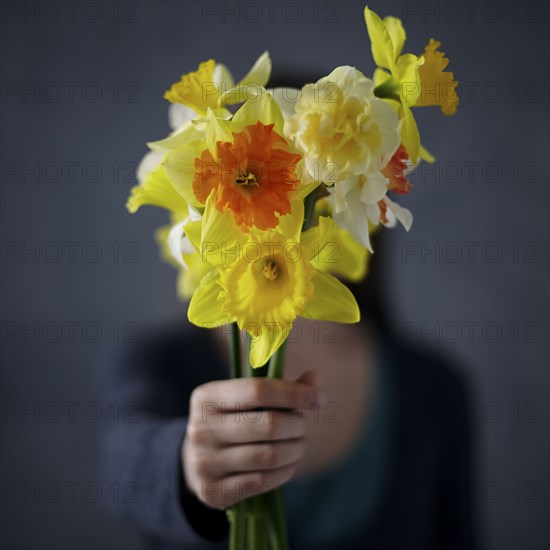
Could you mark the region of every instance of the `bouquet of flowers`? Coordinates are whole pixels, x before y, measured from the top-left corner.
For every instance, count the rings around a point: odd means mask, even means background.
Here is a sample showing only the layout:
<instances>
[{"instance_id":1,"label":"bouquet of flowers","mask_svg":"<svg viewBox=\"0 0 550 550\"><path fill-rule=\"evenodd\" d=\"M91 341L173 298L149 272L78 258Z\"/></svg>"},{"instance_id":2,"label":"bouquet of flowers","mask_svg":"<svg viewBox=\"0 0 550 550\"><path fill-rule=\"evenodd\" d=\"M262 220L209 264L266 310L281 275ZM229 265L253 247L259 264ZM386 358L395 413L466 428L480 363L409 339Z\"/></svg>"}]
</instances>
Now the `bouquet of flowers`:
<instances>
[{"instance_id":1,"label":"bouquet of flowers","mask_svg":"<svg viewBox=\"0 0 550 550\"><path fill-rule=\"evenodd\" d=\"M364 14L376 69L371 79L352 66L340 66L316 82L299 89L267 87L271 71L271 59L266 51L237 84L227 67L212 60L200 63L197 70L183 75L163 96L170 102L169 119L172 131L165 139L149 143L151 151L143 158L138 171L139 184L132 189L126 206L131 213L146 204L168 209L171 225L158 229L157 236L164 257L178 268L178 295L189 301L188 316L191 323L208 329L231 323L230 352L233 376L283 376L285 342L296 317L356 324L361 317L355 298L342 281L359 281L366 276L369 255L373 252L369 235L379 227L400 224L408 231L412 223L412 214L389 197L410 192L407 173L421 161L434 162L430 153L422 146L412 108L438 105L444 115L454 114L458 105L457 86L439 42L431 39L420 56L402 52L407 38L401 21L393 16L382 19L366 6ZM245 500L228 510L231 548L275 548L287 548L282 487ZM246 338L245 365L241 365L241 332Z\"/></svg>"}]
</instances>

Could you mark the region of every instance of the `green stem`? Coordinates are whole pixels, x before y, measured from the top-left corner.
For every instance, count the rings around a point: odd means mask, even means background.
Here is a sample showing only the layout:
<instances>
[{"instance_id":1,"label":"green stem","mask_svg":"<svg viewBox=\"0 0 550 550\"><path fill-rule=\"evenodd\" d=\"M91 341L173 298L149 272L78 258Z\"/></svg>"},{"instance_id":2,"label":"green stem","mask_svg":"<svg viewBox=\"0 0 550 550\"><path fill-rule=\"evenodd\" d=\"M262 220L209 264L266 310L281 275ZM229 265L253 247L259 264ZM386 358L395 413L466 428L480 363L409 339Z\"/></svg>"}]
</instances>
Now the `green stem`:
<instances>
[{"instance_id":1,"label":"green stem","mask_svg":"<svg viewBox=\"0 0 550 550\"><path fill-rule=\"evenodd\" d=\"M270 520L270 531L269 531L271 547L272 550L288 550L289 547L288 542L284 501L284 487L280 487L266 494L266 506Z\"/></svg>"},{"instance_id":2,"label":"green stem","mask_svg":"<svg viewBox=\"0 0 550 550\"><path fill-rule=\"evenodd\" d=\"M237 323L233 323L231 326L229 346L230 350L231 370L231 378L238 378L242 376L241 367L240 338L240 331Z\"/></svg>"},{"instance_id":3,"label":"green stem","mask_svg":"<svg viewBox=\"0 0 550 550\"><path fill-rule=\"evenodd\" d=\"M288 550L288 543L284 502L284 489L280 487L265 495L265 505L270 523L269 535L272 550ZM273 356L269 364L269 371L268 376L272 378L282 378L284 369L284 360L287 342L286 339Z\"/></svg>"},{"instance_id":4,"label":"green stem","mask_svg":"<svg viewBox=\"0 0 550 550\"><path fill-rule=\"evenodd\" d=\"M230 524L229 550L245 550L245 537L248 550L266 550L268 543L268 534L272 550L288 550L288 545L283 488L279 487L269 493L252 497L233 506L227 513ZM242 376L268 376L272 378L283 378L285 352L287 341L283 343L272 357L269 363L259 368L252 368L250 364L250 356L251 336L246 332L245 373L241 368L240 333L237 323L233 323L229 342L232 378L238 378ZM315 204L318 197L317 188L304 199L304 219L302 231L308 230L311 226L313 221Z\"/></svg>"},{"instance_id":5,"label":"green stem","mask_svg":"<svg viewBox=\"0 0 550 550\"><path fill-rule=\"evenodd\" d=\"M313 220L313 216L315 204L318 196L318 191L319 190L315 189L305 198L304 203L304 220L302 228L302 232L303 232L310 228Z\"/></svg>"},{"instance_id":6,"label":"green stem","mask_svg":"<svg viewBox=\"0 0 550 550\"><path fill-rule=\"evenodd\" d=\"M249 498L246 502L247 510L247 547L251 550L262 550L267 549L269 539L271 550L288 550L284 508L282 499L277 495L283 489L277 489L268 493ZM285 341L272 357L268 365L258 368L251 368L249 358L250 354L251 336L246 334L246 357L245 362L248 366L247 375L255 377L268 376L274 378L282 378L284 363Z\"/></svg>"},{"instance_id":7,"label":"green stem","mask_svg":"<svg viewBox=\"0 0 550 550\"><path fill-rule=\"evenodd\" d=\"M227 516L230 524L229 545L229 550L242 550L245 548L246 534L246 518L244 502L239 502L227 510ZM233 323L231 327L229 339L229 347L231 370L231 378L238 378L242 376L241 363L241 358L240 331L237 323Z\"/></svg>"},{"instance_id":8,"label":"green stem","mask_svg":"<svg viewBox=\"0 0 550 550\"><path fill-rule=\"evenodd\" d=\"M247 527L248 543L247 548L250 550L267 550L268 536L268 517L266 516L265 495L257 495L246 500L247 510L248 510L247 519Z\"/></svg>"},{"instance_id":9,"label":"green stem","mask_svg":"<svg viewBox=\"0 0 550 550\"><path fill-rule=\"evenodd\" d=\"M242 500L227 511L227 515L230 523L229 546L229 550L242 550L245 548L246 522L246 517L245 504Z\"/></svg>"}]
</instances>

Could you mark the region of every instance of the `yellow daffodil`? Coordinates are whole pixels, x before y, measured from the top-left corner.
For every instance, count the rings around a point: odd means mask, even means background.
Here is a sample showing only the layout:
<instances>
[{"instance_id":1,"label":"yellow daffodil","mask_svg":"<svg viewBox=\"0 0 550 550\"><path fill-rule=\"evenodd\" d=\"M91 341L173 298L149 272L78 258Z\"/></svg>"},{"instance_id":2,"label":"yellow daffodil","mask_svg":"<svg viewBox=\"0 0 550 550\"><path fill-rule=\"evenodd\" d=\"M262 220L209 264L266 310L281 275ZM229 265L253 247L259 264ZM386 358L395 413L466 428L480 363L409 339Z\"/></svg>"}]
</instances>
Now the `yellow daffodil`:
<instances>
[{"instance_id":1,"label":"yellow daffodil","mask_svg":"<svg viewBox=\"0 0 550 550\"><path fill-rule=\"evenodd\" d=\"M138 169L138 180L142 181L145 171L149 172L156 168L171 150L187 142L200 138L200 133L192 121L205 116L210 108L219 119L231 119L231 113L224 105L243 102L245 97L255 98L260 89L267 84L271 73L271 60L268 52L263 52L243 79L236 84L233 75L225 65L209 60L200 64L197 70L183 75L179 81L171 86L164 96L170 103L168 114L169 123L172 133L164 139L148 143L150 150L143 158Z\"/></svg>"},{"instance_id":2,"label":"yellow daffodil","mask_svg":"<svg viewBox=\"0 0 550 550\"><path fill-rule=\"evenodd\" d=\"M172 184L166 175L161 165L147 173L144 173L143 180L137 185L132 188L126 206L130 213L135 213L141 206L148 205L157 206L166 209L174 214L178 218L185 217L188 213L188 203Z\"/></svg>"},{"instance_id":3,"label":"yellow daffodil","mask_svg":"<svg viewBox=\"0 0 550 550\"><path fill-rule=\"evenodd\" d=\"M149 173L145 173L143 181L132 188L126 206L131 213L135 213L141 206L148 205L160 207L169 210L172 224L158 229L156 233L156 239L161 251L161 257L178 269L178 296L184 300L188 300L194 292L203 276L213 267L203 262L201 257L191 244L185 232L185 227L190 221L198 219L199 215L193 208L189 208L187 202L176 190L167 177L162 166L159 166Z\"/></svg>"},{"instance_id":4,"label":"yellow daffodil","mask_svg":"<svg viewBox=\"0 0 550 550\"><path fill-rule=\"evenodd\" d=\"M459 101L456 91L458 84L454 79L453 73L443 70L448 66L449 61L443 52L437 51L442 43L431 38L423 53L424 62L418 69L419 74L422 85L420 94L414 106L416 107L425 106L440 106L441 112L445 115L452 115L456 113L458 107Z\"/></svg>"},{"instance_id":5,"label":"yellow daffodil","mask_svg":"<svg viewBox=\"0 0 550 550\"><path fill-rule=\"evenodd\" d=\"M268 52L264 52L257 60L245 77L235 85L233 77L229 70L223 64L218 64L212 59L200 64L197 70L183 75L179 82L173 84L169 90L164 94L165 99L174 104L180 104L192 109L197 115L205 116L209 109L216 110L226 104L235 104L256 96L267 83L271 73L271 61Z\"/></svg>"},{"instance_id":6,"label":"yellow daffodil","mask_svg":"<svg viewBox=\"0 0 550 550\"><path fill-rule=\"evenodd\" d=\"M440 105L443 114L450 115L456 111L458 104L456 89L458 83L454 80L453 73L444 71L449 62L444 53L437 51L441 43L431 39L422 56L402 53L406 38L406 34L401 21L397 18L389 16L382 19L373 11L365 7L365 19L370 40L373 58L379 68L375 71L374 80L377 87L375 93L384 98L390 103L396 101L402 123L401 136L402 141L412 162L417 163L419 157L433 163L433 157L420 146L420 138L416 122L410 108L414 106Z\"/></svg>"},{"instance_id":7,"label":"yellow daffodil","mask_svg":"<svg viewBox=\"0 0 550 550\"><path fill-rule=\"evenodd\" d=\"M319 225L301 234L303 212L284 216L276 229L245 234L236 227L229 212L218 215L207 207L202 222L196 222L200 227L200 243L197 237L193 238L204 259L217 268L205 276L191 299L188 312L189 320L196 325L209 328L233 322L252 336L250 361L253 368L264 365L287 337L297 316L346 323L359 322L359 309L351 292L338 279L315 267L327 244L337 230L331 218L320 218ZM207 201L215 200L213 192Z\"/></svg>"}]
</instances>

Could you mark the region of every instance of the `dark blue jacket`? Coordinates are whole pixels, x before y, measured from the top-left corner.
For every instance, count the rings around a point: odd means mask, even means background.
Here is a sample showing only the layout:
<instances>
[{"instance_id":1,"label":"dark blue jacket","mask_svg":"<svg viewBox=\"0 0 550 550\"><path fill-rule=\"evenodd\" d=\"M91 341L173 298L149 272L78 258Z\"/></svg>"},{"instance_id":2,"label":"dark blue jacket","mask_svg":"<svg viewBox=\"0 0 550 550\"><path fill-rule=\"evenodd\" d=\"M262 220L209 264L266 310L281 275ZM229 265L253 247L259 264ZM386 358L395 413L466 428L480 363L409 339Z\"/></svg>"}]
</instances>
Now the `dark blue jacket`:
<instances>
[{"instance_id":1,"label":"dark blue jacket","mask_svg":"<svg viewBox=\"0 0 550 550\"><path fill-rule=\"evenodd\" d=\"M180 448L185 434L189 397L195 387L208 381L227 377L227 371L214 347L208 331L186 326L152 335L143 343L130 345L103 369L106 376L102 382L107 406L112 406L120 412L118 420L105 423L101 448L101 467L106 484L119 486L119 497L112 507L118 515L130 519L143 535L148 547L159 549L193 549L226 548L227 522L224 512L206 508L183 487ZM404 346L397 339L385 334L380 336L382 367L388 375L393 407L389 431L390 449L388 469L390 473L374 513L363 529L351 532L341 542L341 549L398 550L471 550L476 548L472 507L471 436L467 412L468 394L461 378L447 364L431 354ZM308 550L307 535L290 524L291 548Z\"/></svg>"}]
</instances>

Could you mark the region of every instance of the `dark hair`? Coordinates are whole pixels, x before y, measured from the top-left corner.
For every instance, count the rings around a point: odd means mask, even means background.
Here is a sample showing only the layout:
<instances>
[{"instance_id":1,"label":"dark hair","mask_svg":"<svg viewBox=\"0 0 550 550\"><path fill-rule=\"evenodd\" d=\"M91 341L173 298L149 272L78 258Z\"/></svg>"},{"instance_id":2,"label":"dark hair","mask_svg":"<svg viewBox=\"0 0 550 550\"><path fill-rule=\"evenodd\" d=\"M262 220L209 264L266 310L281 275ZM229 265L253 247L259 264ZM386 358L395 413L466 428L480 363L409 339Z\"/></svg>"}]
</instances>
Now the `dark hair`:
<instances>
[{"instance_id":1,"label":"dark hair","mask_svg":"<svg viewBox=\"0 0 550 550\"><path fill-rule=\"evenodd\" d=\"M345 283L352 292L356 299L361 311L362 319L372 323L381 331L386 332L390 330L388 311L384 290L385 279L384 275L384 262L385 258L384 254L387 248L384 244L385 237L383 230L370 238L375 253L370 256L368 273L365 279L358 283Z\"/></svg>"}]
</instances>

